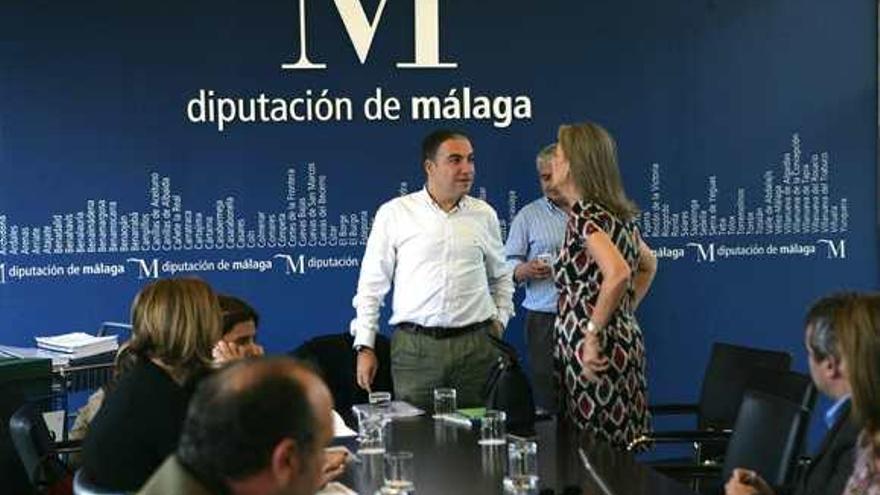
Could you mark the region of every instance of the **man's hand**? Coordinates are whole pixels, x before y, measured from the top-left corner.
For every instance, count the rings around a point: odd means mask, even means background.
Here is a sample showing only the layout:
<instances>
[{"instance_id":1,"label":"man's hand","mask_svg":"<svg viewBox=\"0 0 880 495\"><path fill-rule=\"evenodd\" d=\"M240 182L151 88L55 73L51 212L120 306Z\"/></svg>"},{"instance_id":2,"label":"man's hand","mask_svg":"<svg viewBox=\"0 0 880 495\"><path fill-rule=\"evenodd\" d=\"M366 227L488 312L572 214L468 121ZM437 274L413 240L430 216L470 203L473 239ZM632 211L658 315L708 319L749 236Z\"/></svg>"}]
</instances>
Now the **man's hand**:
<instances>
[{"instance_id":1,"label":"man's hand","mask_svg":"<svg viewBox=\"0 0 880 495\"><path fill-rule=\"evenodd\" d=\"M529 280L537 280L549 278L552 276L552 270L550 265L538 259L533 259L529 261L518 264L514 271L514 277L516 281L521 282Z\"/></svg>"},{"instance_id":2,"label":"man's hand","mask_svg":"<svg viewBox=\"0 0 880 495\"><path fill-rule=\"evenodd\" d=\"M377 357L372 348L363 347L357 354L356 379L358 386L371 393L371 386L376 374L379 365Z\"/></svg>"},{"instance_id":3,"label":"man's hand","mask_svg":"<svg viewBox=\"0 0 880 495\"><path fill-rule=\"evenodd\" d=\"M348 455L346 451L342 450L325 450L325 461L322 470L322 480L320 486L323 486L340 476L345 471Z\"/></svg>"},{"instance_id":4,"label":"man's hand","mask_svg":"<svg viewBox=\"0 0 880 495\"><path fill-rule=\"evenodd\" d=\"M774 492L767 482L756 473L750 470L739 468L735 468L729 480L725 485L725 495L774 495Z\"/></svg>"},{"instance_id":5,"label":"man's hand","mask_svg":"<svg viewBox=\"0 0 880 495\"><path fill-rule=\"evenodd\" d=\"M250 357L261 357L264 353L263 348L257 344L241 346L231 342L227 342L221 339L212 350L212 356L214 365L218 367L222 366L231 362Z\"/></svg>"},{"instance_id":6,"label":"man's hand","mask_svg":"<svg viewBox=\"0 0 880 495\"><path fill-rule=\"evenodd\" d=\"M504 325L498 320L494 318L491 322L490 331L493 336L499 339L503 339Z\"/></svg>"}]
</instances>

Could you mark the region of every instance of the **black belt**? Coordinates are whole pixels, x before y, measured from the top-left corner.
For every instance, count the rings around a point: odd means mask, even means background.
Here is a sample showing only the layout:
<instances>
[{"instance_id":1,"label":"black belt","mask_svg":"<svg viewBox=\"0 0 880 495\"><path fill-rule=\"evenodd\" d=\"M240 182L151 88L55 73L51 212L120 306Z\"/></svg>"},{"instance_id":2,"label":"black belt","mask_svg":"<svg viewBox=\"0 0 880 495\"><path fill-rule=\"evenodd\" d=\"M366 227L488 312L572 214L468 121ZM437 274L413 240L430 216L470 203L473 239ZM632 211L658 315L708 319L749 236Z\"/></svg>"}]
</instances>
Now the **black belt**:
<instances>
[{"instance_id":1,"label":"black belt","mask_svg":"<svg viewBox=\"0 0 880 495\"><path fill-rule=\"evenodd\" d=\"M399 330L414 334L426 335L436 339L446 339L460 336L481 330L488 326L492 319L460 327L427 327L413 323L407 322L400 323L395 327Z\"/></svg>"}]
</instances>

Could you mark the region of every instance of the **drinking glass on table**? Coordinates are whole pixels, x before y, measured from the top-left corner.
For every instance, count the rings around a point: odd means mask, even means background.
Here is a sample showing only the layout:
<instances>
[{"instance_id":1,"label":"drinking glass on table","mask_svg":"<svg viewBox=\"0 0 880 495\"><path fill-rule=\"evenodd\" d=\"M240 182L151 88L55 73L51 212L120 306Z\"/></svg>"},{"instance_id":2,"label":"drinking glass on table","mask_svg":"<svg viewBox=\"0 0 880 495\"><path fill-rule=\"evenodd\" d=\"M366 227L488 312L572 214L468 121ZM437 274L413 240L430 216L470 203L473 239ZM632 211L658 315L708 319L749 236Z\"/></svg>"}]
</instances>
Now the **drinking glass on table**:
<instances>
[{"instance_id":1,"label":"drinking glass on table","mask_svg":"<svg viewBox=\"0 0 880 495\"><path fill-rule=\"evenodd\" d=\"M520 439L512 439L508 444L507 473L503 481L505 493L516 494L526 494L537 493L538 485L537 444L534 440Z\"/></svg>"},{"instance_id":2,"label":"drinking glass on table","mask_svg":"<svg viewBox=\"0 0 880 495\"><path fill-rule=\"evenodd\" d=\"M371 406L387 411L391 406L391 393L386 391L378 391L376 392L370 392L368 396L368 401Z\"/></svg>"},{"instance_id":3,"label":"drinking glass on table","mask_svg":"<svg viewBox=\"0 0 880 495\"><path fill-rule=\"evenodd\" d=\"M384 413L382 409L373 406L355 407L354 409L358 422L358 453L367 455L374 454L381 454L385 452L385 427L388 422L388 418Z\"/></svg>"},{"instance_id":4,"label":"drinking glass on table","mask_svg":"<svg viewBox=\"0 0 880 495\"><path fill-rule=\"evenodd\" d=\"M384 485L382 491L383 494L396 495L408 494L414 492L414 464L412 452L406 451L398 451L385 453Z\"/></svg>"},{"instance_id":5,"label":"drinking glass on table","mask_svg":"<svg viewBox=\"0 0 880 495\"><path fill-rule=\"evenodd\" d=\"M455 388L447 388L435 388L433 392L434 398L434 418L442 418L446 415L455 413L457 408L456 399L457 393Z\"/></svg>"}]
</instances>

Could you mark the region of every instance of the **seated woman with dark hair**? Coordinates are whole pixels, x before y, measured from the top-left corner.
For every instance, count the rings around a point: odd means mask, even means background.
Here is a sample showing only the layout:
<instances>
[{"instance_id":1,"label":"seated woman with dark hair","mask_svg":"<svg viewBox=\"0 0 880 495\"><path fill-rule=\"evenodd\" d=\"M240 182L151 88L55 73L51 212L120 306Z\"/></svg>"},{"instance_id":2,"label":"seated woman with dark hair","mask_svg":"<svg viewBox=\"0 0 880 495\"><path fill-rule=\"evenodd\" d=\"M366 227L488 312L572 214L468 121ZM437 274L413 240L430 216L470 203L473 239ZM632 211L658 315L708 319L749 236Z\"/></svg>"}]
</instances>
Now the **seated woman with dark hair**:
<instances>
[{"instance_id":1,"label":"seated woman with dark hair","mask_svg":"<svg viewBox=\"0 0 880 495\"><path fill-rule=\"evenodd\" d=\"M250 357L259 357L265 355L262 347L256 343L256 331L259 324L259 315L248 303L236 297L227 295L218 295L223 321L223 337L214 347L212 353L215 364L223 364L240 359Z\"/></svg>"},{"instance_id":2,"label":"seated woman with dark hair","mask_svg":"<svg viewBox=\"0 0 880 495\"><path fill-rule=\"evenodd\" d=\"M134 299L131 314L133 330L132 337L117 356L118 382L110 391L92 422L84 443L84 468L97 485L110 490L133 491L139 489L152 473L176 447L190 397L197 381L212 368L212 349L221 336L221 312L216 295L207 283L194 279L162 279L145 286Z\"/></svg>"}]
</instances>

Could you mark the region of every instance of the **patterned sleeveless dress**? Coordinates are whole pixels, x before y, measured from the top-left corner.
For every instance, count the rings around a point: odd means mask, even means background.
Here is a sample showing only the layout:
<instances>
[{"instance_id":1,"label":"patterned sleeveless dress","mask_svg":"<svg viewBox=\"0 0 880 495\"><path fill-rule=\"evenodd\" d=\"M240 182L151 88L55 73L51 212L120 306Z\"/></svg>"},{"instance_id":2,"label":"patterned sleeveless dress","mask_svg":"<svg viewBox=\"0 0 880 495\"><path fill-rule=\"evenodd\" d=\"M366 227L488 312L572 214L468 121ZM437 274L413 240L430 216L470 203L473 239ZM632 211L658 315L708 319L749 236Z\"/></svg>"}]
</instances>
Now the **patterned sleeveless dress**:
<instances>
[{"instance_id":1,"label":"patterned sleeveless dress","mask_svg":"<svg viewBox=\"0 0 880 495\"><path fill-rule=\"evenodd\" d=\"M844 491L843 495L880 495L880 462L874 453L873 449L868 440L866 431L862 430L856 445L856 455L855 466L847 485Z\"/></svg>"},{"instance_id":2,"label":"patterned sleeveless dress","mask_svg":"<svg viewBox=\"0 0 880 495\"><path fill-rule=\"evenodd\" d=\"M561 410L572 423L618 448L626 448L627 444L639 436L650 433L651 419L647 409L646 361L643 334L633 313L635 294L632 278L620 303L605 328L601 343L604 356L609 359L609 367L598 375L598 381L590 381L582 374L581 348L586 327L596 303L603 278L597 263L586 249L585 237L599 230L607 234L635 274L639 261L638 229L633 221L625 222L599 204L581 201L573 206L567 226L563 248L555 264L555 281L559 290L558 311L555 325L557 342L554 360L561 393Z\"/></svg>"}]
</instances>

